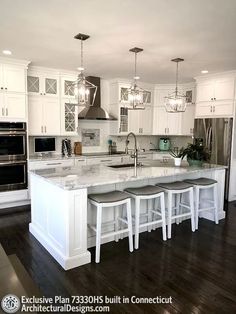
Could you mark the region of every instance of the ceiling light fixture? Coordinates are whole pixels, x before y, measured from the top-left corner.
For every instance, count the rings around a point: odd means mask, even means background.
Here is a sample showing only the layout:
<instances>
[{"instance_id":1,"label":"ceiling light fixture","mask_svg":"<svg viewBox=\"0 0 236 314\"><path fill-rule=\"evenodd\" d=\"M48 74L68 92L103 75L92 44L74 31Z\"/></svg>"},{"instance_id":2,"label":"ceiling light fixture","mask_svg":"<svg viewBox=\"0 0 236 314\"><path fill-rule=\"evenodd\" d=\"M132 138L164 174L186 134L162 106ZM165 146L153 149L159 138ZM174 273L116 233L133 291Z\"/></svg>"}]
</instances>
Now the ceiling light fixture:
<instances>
[{"instance_id":1,"label":"ceiling light fixture","mask_svg":"<svg viewBox=\"0 0 236 314\"><path fill-rule=\"evenodd\" d=\"M6 49L7 50L3 50L2 53L6 55L12 55L12 52L11 51Z\"/></svg>"},{"instance_id":2,"label":"ceiling light fixture","mask_svg":"<svg viewBox=\"0 0 236 314\"><path fill-rule=\"evenodd\" d=\"M210 71L206 70L202 70L201 72L202 74L206 74Z\"/></svg>"},{"instance_id":3,"label":"ceiling light fixture","mask_svg":"<svg viewBox=\"0 0 236 314\"><path fill-rule=\"evenodd\" d=\"M79 39L81 42L81 60L80 67L78 67L79 72L80 71L78 75L77 80L72 83L73 87L74 93L76 100L75 106L83 106L83 107L87 106L91 106L93 105L97 90L97 86L86 80L86 78L84 74L83 57L83 42L89 38L91 36L83 34L80 33L73 37L76 39Z\"/></svg>"},{"instance_id":4,"label":"ceiling light fixture","mask_svg":"<svg viewBox=\"0 0 236 314\"><path fill-rule=\"evenodd\" d=\"M179 62L181 62L185 60L181 58L174 58L176 59L172 59L171 61L176 63L176 84L175 91L165 98L166 101L165 104L166 111L170 113L183 112L185 112L186 108L186 95L182 94L178 91L178 68Z\"/></svg>"},{"instance_id":5,"label":"ceiling light fixture","mask_svg":"<svg viewBox=\"0 0 236 314\"><path fill-rule=\"evenodd\" d=\"M131 110L141 110L145 109L145 106L147 102L148 96L148 92L137 85L137 80L141 78L137 75L137 55L138 53L144 51L142 50L144 49L135 47L129 50L129 51L134 53L135 55L134 74L133 81L131 84L130 88L127 89L128 97L128 101L129 105L128 109ZM127 98L127 95L124 96Z\"/></svg>"}]
</instances>

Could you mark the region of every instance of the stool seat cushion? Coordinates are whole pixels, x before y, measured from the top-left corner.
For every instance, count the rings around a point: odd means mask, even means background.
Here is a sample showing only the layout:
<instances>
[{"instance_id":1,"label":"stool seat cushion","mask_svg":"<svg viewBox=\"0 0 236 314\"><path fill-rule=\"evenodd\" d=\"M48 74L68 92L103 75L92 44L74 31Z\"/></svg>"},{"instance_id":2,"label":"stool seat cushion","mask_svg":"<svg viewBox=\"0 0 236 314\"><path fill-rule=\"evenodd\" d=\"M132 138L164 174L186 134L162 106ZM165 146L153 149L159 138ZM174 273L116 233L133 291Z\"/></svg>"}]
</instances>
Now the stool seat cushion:
<instances>
[{"instance_id":1,"label":"stool seat cushion","mask_svg":"<svg viewBox=\"0 0 236 314\"><path fill-rule=\"evenodd\" d=\"M174 181L176 182L164 183L158 183L157 186L158 186L165 189L170 190L182 190L193 187L193 184L188 183L183 181Z\"/></svg>"},{"instance_id":2,"label":"stool seat cushion","mask_svg":"<svg viewBox=\"0 0 236 314\"><path fill-rule=\"evenodd\" d=\"M165 191L161 188L157 186L149 185L146 186L134 188L128 188L124 190L126 191L137 196L147 196L154 195Z\"/></svg>"},{"instance_id":3,"label":"stool seat cushion","mask_svg":"<svg viewBox=\"0 0 236 314\"><path fill-rule=\"evenodd\" d=\"M184 180L185 182L195 185L205 186L210 185L217 183L217 181L216 180L202 177L203 178L193 179Z\"/></svg>"},{"instance_id":4,"label":"stool seat cushion","mask_svg":"<svg viewBox=\"0 0 236 314\"><path fill-rule=\"evenodd\" d=\"M89 194L88 197L89 199L94 201L98 203L112 203L117 202L130 198L129 194L126 193L121 191L113 191L109 192L96 194Z\"/></svg>"}]
</instances>

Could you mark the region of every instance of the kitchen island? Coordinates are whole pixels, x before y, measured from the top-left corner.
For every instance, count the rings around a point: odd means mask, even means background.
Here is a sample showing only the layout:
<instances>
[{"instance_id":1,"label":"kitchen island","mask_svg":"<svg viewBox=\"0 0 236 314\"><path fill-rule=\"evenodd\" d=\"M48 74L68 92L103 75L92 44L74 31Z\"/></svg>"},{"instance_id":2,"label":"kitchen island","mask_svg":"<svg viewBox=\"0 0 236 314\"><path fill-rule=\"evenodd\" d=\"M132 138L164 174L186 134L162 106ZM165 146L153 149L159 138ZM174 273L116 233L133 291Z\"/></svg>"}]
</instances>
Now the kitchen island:
<instances>
[{"instance_id":1,"label":"kitchen island","mask_svg":"<svg viewBox=\"0 0 236 314\"><path fill-rule=\"evenodd\" d=\"M88 247L95 246L95 239L94 235L87 227L87 223L95 223L96 219L96 215L94 211L87 206L87 195L90 193L98 193L107 192L113 190L122 190L128 187L136 187L148 184L155 184L159 182L169 182L192 178L206 177L214 179L218 181L218 205L219 219L223 219L226 216L223 210L224 200L225 170L225 166L209 165L207 164L202 167L190 167L186 165L181 167L167 166L160 166L155 161L151 161L136 169L132 167L115 169L108 166L100 165L59 168L32 171L30 175L31 189L31 209L32 211L31 222L29 226L30 231L35 237L49 252L65 270L92 262ZM113 216L113 211L108 209L103 218L104 221L109 221ZM213 216L210 212L204 212L201 217L211 220L215 220ZM107 241L113 241L115 238L108 238Z\"/></svg>"}]
</instances>

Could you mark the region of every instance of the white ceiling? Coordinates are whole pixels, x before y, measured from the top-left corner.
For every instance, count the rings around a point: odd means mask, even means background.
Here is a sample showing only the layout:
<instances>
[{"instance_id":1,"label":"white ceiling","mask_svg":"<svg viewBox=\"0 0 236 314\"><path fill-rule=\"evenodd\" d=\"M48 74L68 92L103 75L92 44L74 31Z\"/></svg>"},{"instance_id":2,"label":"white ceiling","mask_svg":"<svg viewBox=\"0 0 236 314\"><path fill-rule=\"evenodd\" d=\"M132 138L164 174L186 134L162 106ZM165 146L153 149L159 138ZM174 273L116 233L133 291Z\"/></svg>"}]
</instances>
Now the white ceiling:
<instances>
[{"instance_id":1,"label":"white ceiling","mask_svg":"<svg viewBox=\"0 0 236 314\"><path fill-rule=\"evenodd\" d=\"M181 65L181 78L183 82L190 81L194 76L199 75L201 70L206 69L211 73L236 69L236 41L235 37L236 23L236 0L89 0L0 0L0 54L3 49L10 49L13 53L11 57L31 60L34 65L73 70L79 65L80 42L72 38L79 32L88 34L92 37L85 42L85 62L86 74L110 78L118 77L131 78L133 69L133 56L128 50L135 46L143 48L144 52L138 55L138 68L142 81L164 83L174 83L175 65L169 61L175 57L182 57L186 60Z\"/></svg>"}]
</instances>

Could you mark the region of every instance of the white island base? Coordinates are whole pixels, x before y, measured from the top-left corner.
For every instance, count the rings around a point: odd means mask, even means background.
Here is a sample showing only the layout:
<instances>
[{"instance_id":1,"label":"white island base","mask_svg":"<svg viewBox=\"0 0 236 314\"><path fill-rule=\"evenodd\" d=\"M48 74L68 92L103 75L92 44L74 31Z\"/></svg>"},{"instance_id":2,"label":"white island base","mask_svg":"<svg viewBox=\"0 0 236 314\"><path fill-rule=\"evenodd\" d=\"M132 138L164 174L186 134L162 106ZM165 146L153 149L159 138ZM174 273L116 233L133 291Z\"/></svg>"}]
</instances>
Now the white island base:
<instances>
[{"instance_id":1,"label":"white island base","mask_svg":"<svg viewBox=\"0 0 236 314\"><path fill-rule=\"evenodd\" d=\"M214 179L218 181L218 207L219 219L225 218L225 212L223 211L224 201L225 169L220 166L210 167L206 169L202 168L192 168L188 167L179 170L173 167L164 168L160 168L161 175L155 167L146 168L138 170L138 175L135 177L131 175L133 170L124 170L116 172L105 167L100 166L98 174L94 174L96 168L86 166L79 168L55 169L48 175L42 169L31 174L31 205L32 215L29 230L34 236L47 250L62 267L66 270L80 266L91 262L91 255L87 248L95 245L95 235L87 228L87 224L96 221L96 212L87 207L87 194L97 192L101 193L117 189L122 190L128 187L134 187L161 182L168 182L192 178L206 177ZM108 221L113 219L113 210L107 210L104 214L103 221ZM214 221L213 213L209 212L203 212L201 217ZM83 176L86 173L91 173L91 180L96 181L90 184L88 183L89 175ZM107 238L106 242L115 240L113 238ZM71 179L77 175L77 179Z\"/></svg>"}]
</instances>

